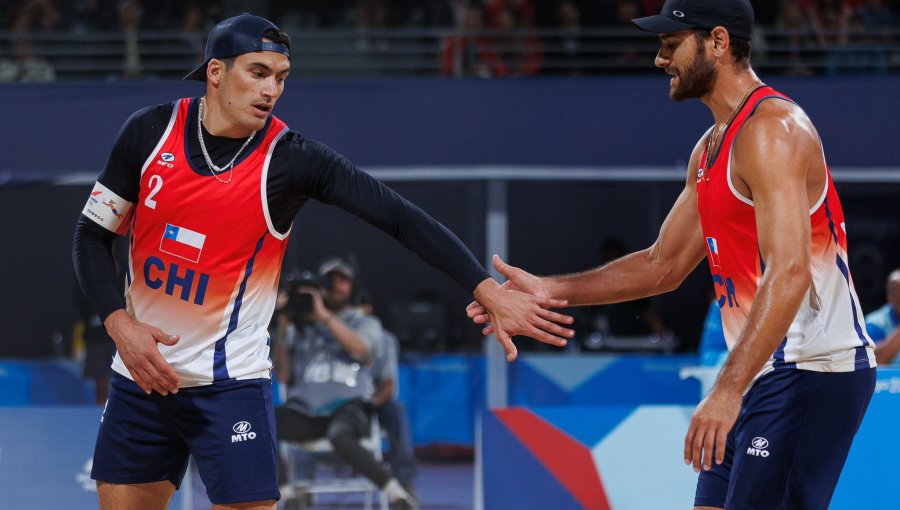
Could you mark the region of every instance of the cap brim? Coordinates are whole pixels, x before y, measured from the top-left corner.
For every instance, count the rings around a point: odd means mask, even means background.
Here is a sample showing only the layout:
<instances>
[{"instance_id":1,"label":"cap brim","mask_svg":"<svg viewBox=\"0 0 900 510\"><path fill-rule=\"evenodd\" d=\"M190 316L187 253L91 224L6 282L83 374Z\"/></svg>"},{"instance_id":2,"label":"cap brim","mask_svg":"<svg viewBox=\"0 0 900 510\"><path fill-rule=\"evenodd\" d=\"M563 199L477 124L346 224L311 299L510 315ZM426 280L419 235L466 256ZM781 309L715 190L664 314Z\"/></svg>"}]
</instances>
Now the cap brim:
<instances>
[{"instance_id":1,"label":"cap brim","mask_svg":"<svg viewBox=\"0 0 900 510\"><path fill-rule=\"evenodd\" d=\"M205 62L196 68L191 72L185 76L184 76L183 80L189 80L206 81L206 73L208 62Z\"/></svg>"},{"instance_id":2,"label":"cap brim","mask_svg":"<svg viewBox=\"0 0 900 510\"><path fill-rule=\"evenodd\" d=\"M696 26L662 15L654 15L631 20L636 27L642 30L653 33L667 33L696 28Z\"/></svg>"}]
</instances>

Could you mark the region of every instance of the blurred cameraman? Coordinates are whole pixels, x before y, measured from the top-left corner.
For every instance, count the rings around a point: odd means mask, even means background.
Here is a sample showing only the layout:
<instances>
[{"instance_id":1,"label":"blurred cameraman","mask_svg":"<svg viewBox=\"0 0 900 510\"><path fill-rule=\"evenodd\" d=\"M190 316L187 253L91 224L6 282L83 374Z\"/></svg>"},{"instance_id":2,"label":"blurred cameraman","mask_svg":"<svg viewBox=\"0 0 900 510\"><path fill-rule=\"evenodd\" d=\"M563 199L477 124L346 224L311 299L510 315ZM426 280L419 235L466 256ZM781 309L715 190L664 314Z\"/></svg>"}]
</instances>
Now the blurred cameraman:
<instances>
[{"instance_id":1,"label":"blurred cameraman","mask_svg":"<svg viewBox=\"0 0 900 510\"><path fill-rule=\"evenodd\" d=\"M418 508L418 503L374 456L359 443L360 439L369 434L374 384L371 369L373 354L379 350L383 332L380 321L376 317L364 314L354 301L357 269L351 261L334 257L322 263L318 271L318 278L301 278L293 283L287 291L287 302L283 309L290 321L276 347L277 378L288 388L285 405L275 410L278 439L301 442L325 437L330 441L337 456L370 479L387 494L392 502L405 504L407 508Z\"/></svg>"}]
</instances>

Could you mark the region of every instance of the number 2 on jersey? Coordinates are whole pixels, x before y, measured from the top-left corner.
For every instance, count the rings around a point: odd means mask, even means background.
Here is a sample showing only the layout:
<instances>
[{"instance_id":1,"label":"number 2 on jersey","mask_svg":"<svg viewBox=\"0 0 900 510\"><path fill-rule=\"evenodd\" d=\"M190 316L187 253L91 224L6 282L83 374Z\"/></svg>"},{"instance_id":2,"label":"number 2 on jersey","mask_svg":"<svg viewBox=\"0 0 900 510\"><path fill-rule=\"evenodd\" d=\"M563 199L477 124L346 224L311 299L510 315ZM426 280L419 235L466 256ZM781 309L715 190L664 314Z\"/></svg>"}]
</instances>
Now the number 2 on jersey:
<instances>
[{"instance_id":1,"label":"number 2 on jersey","mask_svg":"<svg viewBox=\"0 0 900 510\"><path fill-rule=\"evenodd\" d=\"M163 184L163 180L161 176L157 175L152 175L149 180L149 186L151 189L144 202L145 206L151 209L155 209L157 202L153 198L160 190Z\"/></svg>"}]
</instances>

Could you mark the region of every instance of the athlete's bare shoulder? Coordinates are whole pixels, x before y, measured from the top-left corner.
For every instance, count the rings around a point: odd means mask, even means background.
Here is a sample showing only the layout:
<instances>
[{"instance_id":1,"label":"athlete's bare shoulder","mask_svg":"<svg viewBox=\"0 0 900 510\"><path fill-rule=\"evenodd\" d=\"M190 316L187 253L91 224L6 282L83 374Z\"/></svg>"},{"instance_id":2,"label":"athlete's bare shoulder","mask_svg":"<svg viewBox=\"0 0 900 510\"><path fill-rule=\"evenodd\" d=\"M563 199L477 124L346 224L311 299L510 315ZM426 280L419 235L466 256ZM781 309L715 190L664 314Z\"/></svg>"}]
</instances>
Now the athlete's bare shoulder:
<instances>
[{"instance_id":1,"label":"athlete's bare shoulder","mask_svg":"<svg viewBox=\"0 0 900 510\"><path fill-rule=\"evenodd\" d=\"M749 145L765 147L777 141L791 143L796 150L811 149L819 147L819 138L814 126L807 115L796 103L778 98L771 98L760 102L755 111L746 121L741 128L741 132L736 141L735 150L740 152Z\"/></svg>"},{"instance_id":2,"label":"athlete's bare shoulder","mask_svg":"<svg viewBox=\"0 0 900 510\"><path fill-rule=\"evenodd\" d=\"M807 183L808 188L814 195L820 189L825 173L819 170L824 169L824 160L820 139L811 121L804 111L793 102L774 98L763 101L741 127L733 146L731 174L735 190L753 200L754 188L768 182L784 182L788 180Z\"/></svg>"}]
</instances>

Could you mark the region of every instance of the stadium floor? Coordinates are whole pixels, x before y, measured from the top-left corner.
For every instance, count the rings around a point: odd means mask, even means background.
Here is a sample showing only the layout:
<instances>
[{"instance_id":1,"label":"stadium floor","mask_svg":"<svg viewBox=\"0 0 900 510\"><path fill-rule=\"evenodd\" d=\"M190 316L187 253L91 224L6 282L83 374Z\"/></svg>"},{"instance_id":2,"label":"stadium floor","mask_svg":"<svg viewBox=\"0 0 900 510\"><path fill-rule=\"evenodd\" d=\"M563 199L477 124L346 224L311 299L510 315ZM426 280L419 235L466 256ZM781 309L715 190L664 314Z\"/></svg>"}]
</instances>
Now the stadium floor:
<instances>
[{"instance_id":1,"label":"stadium floor","mask_svg":"<svg viewBox=\"0 0 900 510\"><path fill-rule=\"evenodd\" d=\"M472 462L452 461L450 462L420 462L418 475L415 485L415 491L421 502L423 510L469 510L473 507L474 469ZM363 509L363 498L361 494L333 495L321 495L314 506L309 507L309 510L316 510ZM211 505L206 496L204 487L194 467L192 480L193 494L193 510L211 510ZM178 495L170 506L178 509Z\"/></svg>"}]
</instances>

